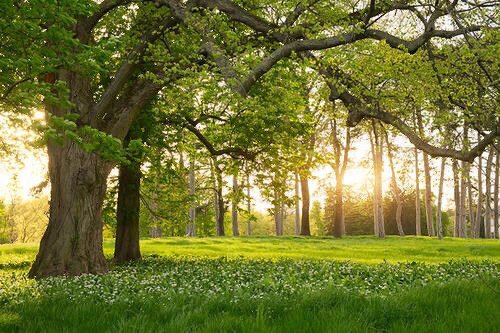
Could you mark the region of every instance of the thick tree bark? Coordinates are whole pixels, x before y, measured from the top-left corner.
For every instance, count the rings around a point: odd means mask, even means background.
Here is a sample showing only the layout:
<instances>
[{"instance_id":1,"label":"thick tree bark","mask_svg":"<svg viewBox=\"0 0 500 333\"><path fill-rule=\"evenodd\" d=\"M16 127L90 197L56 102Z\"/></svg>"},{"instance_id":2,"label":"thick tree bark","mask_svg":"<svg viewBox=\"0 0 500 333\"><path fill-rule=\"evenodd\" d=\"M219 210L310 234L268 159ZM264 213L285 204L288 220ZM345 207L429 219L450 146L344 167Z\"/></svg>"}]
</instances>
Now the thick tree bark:
<instances>
[{"instance_id":1,"label":"thick tree bark","mask_svg":"<svg viewBox=\"0 0 500 333\"><path fill-rule=\"evenodd\" d=\"M131 158L128 165L120 165L119 169L117 209L117 225L115 247L114 258L115 262L119 264L140 259L141 257L139 241L140 235L139 228L140 206L140 201L141 165L140 161ZM126 147L132 138L130 131L124 141Z\"/></svg>"},{"instance_id":2,"label":"thick tree bark","mask_svg":"<svg viewBox=\"0 0 500 333\"><path fill-rule=\"evenodd\" d=\"M78 144L67 141L60 145L51 141L48 145L49 165L49 174L51 185L51 198L49 222L40 244L40 249L34 263L29 272L29 276L38 278L55 275L78 275L86 273L105 273L108 269L102 248L102 206L106 189L106 181L111 169L111 164L105 161L96 154L85 152Z\"/></svg>"},{"instance_id":3,"label":"thick tree bark","mask_svg":"<svg viewBox=\"0 0 500 333\"><path fill-rule=\"evenodd\" d=\"M192 159L189 164L189 193L191 197L191 206L189 212L190 223L187 227L186 234L188 237L192 237L196 236L196 201L194 197L196 193L196 186L195 163Z\"/></svg>"},{"instance_id":4,"label":"thick tree bark","mask_svg":"<svg viewBox=\"0 0 500 333\"><path fill-rule=\"evenodd\" d=\"M420 179L419 172L420 174L419 166L418 149L416 148L414 149L415 159L415 218L416 234L417 236L421 236L421 213L420 192Z\"/></svg>"},{"instance_id":5,"label":"thick tree bark","mask_svg":"<svg viewBox=\"0 0 500 333\"><path fill-rule=\"evenodd\" d=\"M487 161L486 168L485 183L486 187L485 200L485 213L484 222L485 238L491 238L492 215L491 202L491 178L493 159L494 151L493 153L493 148L490 148Z\"/></svg>"},{"instance_id":6,"label":"thick tree bark","mask_svg":"<svg viewBox=\"0 0 500 333\"><path fill-rule=\"evenodd\" d=\"M298 173L295 173L295 217L294 215L295 221L295 235L300 235L301 227L300 218L301 220L300 213L300 204L299 183L299 178Z\"/></svg>"},{"instance_id":7,"label":"thick tree bark","mask_svg":"<svg viewBox=\"0 0 500 333\"><path fill-rule=\"evenodd\" d=\"M301 230L300 234L304 236L310 236L310 220L309 216L310 208L310 200L308 171L304 170L299 173L300 179L301 190L302 200L302 209L301 226Z\"/></svg>"},{"instance_id":8,"label":"thick tree bark","mask_svg":"<svg viewBox=\"0 0 500 333\"><path fill-rule=\"evenodd\" d=\"M102 206L106 188L106 181L113 164L105 160L96 153L85 152L79 145L73 142L66 141L61 144L48 142L49 174L51 186L50 214L48 226L41 241L38 255L30 271L30 276L37 277L56 275L77 275L87 273L99 273L108 271L102 248ZM76 106L70 110L46 103L47 114L60 117L72 113L79 115L78 124L90 126L123 141L135 117L159 91L162 86L140 79L136 80L128 84L135 67L127 58L116 74L114 79L106 89L98 103L94 103L94 92L89 79L66 69L59 70L55 76L59 80L65 82L69 90L69 100ZM128 92L118 97L122 91Z\"/></svg>"},{"instance_id":9,"label":"thick tree bark","mask_svg":"<svg viewBox=\"0 0 500 333\"><path fill-rule=\"evenodd\" d=\"M238 203L237 194L239 190L238 182L237 177L236 175L233 175L233 189L232 210L232 228L233 236L237 237L241 234L239 232L238 213Z\"/></svg>"},{"instance_id":10,"label":"thick tree bark","mask_svg":"<svg viewBox=\"0 0 500 333\"><path fill-rule=\"evenodd\" d=\"M437 233L438 239L442 239L443 237L442 213L442 208L444 180L445 174L446 160L443 156L441 159L441 164L440 168L438 196L437 211L436 217Z\"/></svg>"},{"instance_id":11,"label":"thick tree bark","mask_svg":"<svg viewBox=\"0 0 500 333\"><path fill-rule=\"evenodd\" d=\"M459 237L460 233L461 215L461 209L460 202L461 198L460 191L460 174L458 164L458 162L455 158L452 163L453 176L454 186L454 192L455 214L454 237Z\"/></svg>"}]
</instances>

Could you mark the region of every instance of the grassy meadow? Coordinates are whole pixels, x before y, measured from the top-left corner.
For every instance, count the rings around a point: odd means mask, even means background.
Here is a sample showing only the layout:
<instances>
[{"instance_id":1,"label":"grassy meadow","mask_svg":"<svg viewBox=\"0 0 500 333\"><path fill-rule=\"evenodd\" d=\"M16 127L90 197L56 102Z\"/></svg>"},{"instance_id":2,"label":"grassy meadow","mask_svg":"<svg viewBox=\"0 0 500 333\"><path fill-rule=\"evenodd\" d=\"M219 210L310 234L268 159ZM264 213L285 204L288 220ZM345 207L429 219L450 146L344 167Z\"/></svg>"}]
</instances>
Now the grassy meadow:
<instances>
[{"instance_id":1,"label":"grassy meadow","mask_svg":"<svg viewBox=\"0 0 500 333\"><path fill-rule=\"evenodd\" d=\"M141 241L143 261L121 266L112 266L110 273L100 276L86 275L73 278L50 278L37 281L28 279L26 274L37 250L37 245L0 245L0 331L5 332L221 332L382 332L494 332L500 327L500 242L494 240L446 239L441 241L424 237L388 237L382 240L366 236L340 239L288 237L192 238L145 239ZM106 240L104 246L106 255L112 258L113 240Z\"/></svg>"}]
</instances>

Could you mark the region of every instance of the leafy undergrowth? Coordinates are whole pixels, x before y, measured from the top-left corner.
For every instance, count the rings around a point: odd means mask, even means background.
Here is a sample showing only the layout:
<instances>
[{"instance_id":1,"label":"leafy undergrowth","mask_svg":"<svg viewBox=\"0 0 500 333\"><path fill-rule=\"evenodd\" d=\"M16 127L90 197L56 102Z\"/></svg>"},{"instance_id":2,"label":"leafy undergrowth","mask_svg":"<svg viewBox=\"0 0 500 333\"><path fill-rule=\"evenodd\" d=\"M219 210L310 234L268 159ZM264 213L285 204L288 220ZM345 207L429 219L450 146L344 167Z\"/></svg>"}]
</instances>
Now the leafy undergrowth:
<instances>
[{"instance_id":1,"label":"leafy undergrowth","mask_svg":"<svg viewBox=\"0 0 500 333\"><path fill-rule=\"evenodd\" d=\"M28 279L24 267L4 267L0 272L0 331L7 331L215 331L352 331L391 330L436 331L461 330L489 331L500 323L498 314L500 310L500 264L492 261L457 260L439 264L405 263L368 265L359 263L317 260L177 257L149 257L140 262L113 268L108 274L61 278L50 278L37 281Z\"/></svg>"}]
</instances>

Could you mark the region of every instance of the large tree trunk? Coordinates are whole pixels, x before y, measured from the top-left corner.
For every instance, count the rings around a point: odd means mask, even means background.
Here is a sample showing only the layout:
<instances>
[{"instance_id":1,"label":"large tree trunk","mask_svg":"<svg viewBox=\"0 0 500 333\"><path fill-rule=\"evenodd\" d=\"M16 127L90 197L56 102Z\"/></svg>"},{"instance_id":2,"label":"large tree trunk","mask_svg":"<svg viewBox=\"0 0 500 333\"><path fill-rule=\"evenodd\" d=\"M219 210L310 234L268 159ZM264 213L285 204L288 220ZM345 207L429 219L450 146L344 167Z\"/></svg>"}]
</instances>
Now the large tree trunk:
<instances>
[{"instance_id":1,"label":"large tree trunk","mask_svg":"<svg viewBox=\"0 0 500 333\"><path fill-rule=\"evenodd\" d=\"M460 194L460 175L459 171L458 162L455 158L452 163L453 176L454 186L454 192L455 214L454 237L459 237L460 232L461 214L460 199L461 201Z\"/></svg>"},{"instance_id":2,"label":"large tree trunk","mask_svg":"<svg viewBox=\"0 0 500 333\"><path fill-rule=\"evenodd\" d=\"M471 234L472 238L480 238L480 229L483 207L483 191L482 172L483 174L482 165L482 155L478 155L477 180L478 193L477 206L476 211L475 222L471 230Z\"/></svg>"},{"instance_id":3,"label":"large tree trunk","mask_svg":"<svg viewBox=\"0 0 500 333\"><path fill-rule=\"evenodd\" d=\"M196 208L197 206L195 198L196 190L195 163L192 159L189 164L189 192L191 199L191 206L189 212L189 217L190 221L187 227L186 234L188 237L192 237L196 236Z\"/></svg>"},{"instance_id":4,"label":"large tree trunk","mask_svg":"<svg viewBox=\"0 0 500 333\"><path fill-rule=\"evenodd\" d=\"M491 238L491 224L492 220L491 197L491 178L493 158L494 153L491 147L488 156L486 168L485 183L486 187L485 202L485 213L484 222L485 238Z\"/></svg>"},{"instance_id":5,"label":"large tree trunk","mask_svg":"<svg viewBox=\"0 0 500 333\"><path fill-rule=\"evenodd\" d=\"M438 239L442 239L443 238L442 213L442 208L444 180L445 174L446 160L445 158L441 158L441 164L440 168L438 196L437 210L436 221L437 229L437 233Z\"/></svg>"},{"instance_id":6,"label":"large tree trunk","mask_svg":"<svg viewBox=\"0 0 500 333\"><path fill-rule=\"evenodd\" d=\"M415 159L415 217L416 235L419 236L421 235L421 213L420 192L420 185L419 166L418 149L416 148L414 149Z\"/></svg>"},{"instance_id":7,"label":"large tree trunk","mask_svg":"<svg viewBox=\"0 0 500 333\"><path fill-rule=\"evenodd\" d=\"M493 202L494 206L493 211L494 219L493 217L494 222L495 232L495 237L500 239L500 227L499 222L500 224L499 217L499 201L500 173L499 175L500 167L500 153L497 149L496 153L495 168L494 192L493 195L494 197Z\"/></svg>"},{"instance_id":8,"label":"large tree trunk","mask_svg":"<svg viewBox=\"0 0 500 333\"><path fill-rule=\"evenodd\" d=\"M301 230L300 231L301 227L300 221L301 217L300 216L300 204L299 183L299 177L297 173L295 175L295 217L294 215L295 221L295 235L299 235Z\"/></svg>"},{"instance_id":9,"label":"large tree trunk","mask_svg":"<svg viewBox=\"0 0 500 333\"><path fill-rule=\"evenodd\" d=\"M233 189L232 210L232 228L233 236L237 237L238 236L240 235L239 231L238 216L238 193L239 189L237 177L236 175L233 175Z\"/></svg>"},{"instance_id":10,"label":"large tree trunk","mask_svg":"<svg viewBox=\"0 0 500 333\"><path fill-rule=\"evenodd\" d=\"M112 166L96 154L85 152L78 144L66 141L61 145L52 142L48 142L49 168L49 174L51 185L51 199L49 223L41 241L39 251L35 261L29 272L29 276L38 278L56 275L78 275L86 273L105 273L108 269L102 246L102 206L106 189L106 181Z\"/></svg>"},{"instance_id":11,"label":"large tree trunk","mask_svg":"<svg viewBox=\"0 0 500 333\"><path fill-rule=\"evenodd\" d=\"M117 226L114 259L117 264L140 259L141 257L139 241L140 235L139 229L140 203L141 164L139 160L135 159L130 159L128 165L120 165L119 169L117 209ZM124 146L127 146L131 139L130 132L124 140Z\"/></svg>"},{"instance_id":12,"label":"large tree trunk","mask_svg":"<svg viewBox=\"0 0 500 333\"><path fill-rule=\"evenodd\" d=\"M301 226L301 230L300 234L304 236L310 236L310 220L309 216L310 208L310 198L309 187L308 170L303 170L300 174L300 180L302 200L302 211Z\"/></svg>"}]
</instances>

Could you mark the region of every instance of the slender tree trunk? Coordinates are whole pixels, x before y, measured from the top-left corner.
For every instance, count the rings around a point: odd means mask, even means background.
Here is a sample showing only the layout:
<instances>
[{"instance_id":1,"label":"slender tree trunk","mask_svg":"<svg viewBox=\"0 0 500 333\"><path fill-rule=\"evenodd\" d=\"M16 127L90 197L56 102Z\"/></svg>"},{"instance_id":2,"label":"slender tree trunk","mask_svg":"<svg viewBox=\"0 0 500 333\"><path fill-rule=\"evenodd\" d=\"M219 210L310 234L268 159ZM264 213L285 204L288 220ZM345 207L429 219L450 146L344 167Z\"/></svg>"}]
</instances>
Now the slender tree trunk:
<instances>
[{"instance_id":1,"label":"slender tree trunk","mask_svg":"<svg viewBox=\"0 0 500 333\"><path fill-rule=\"evenodd\" d=\"M474 226L473 227L471 231L471 234L473 238L479 238L480 236L480 229L483 207L483 190L482 173L483 173L482 166L482 155L478 155L478 167L477 171L478 187L478 192L477 207Z\"/></svg>"},{"instance_id":2,"label":"slender tree trunk","mask_svg":"<svg viewBox=\"0 0 500 333\"><path fill-rule=\"evenodd\" d=\"M217 161L213 160L212 168L213 172L213 176L215 191L214 199L215 207L216 232L216 236L225 236L224 221L224 215L225 211L223 195L222 191L223 187L222 171L217 165Z\"/></svg>"},{"instance_id":3,"label":"slender tree trunk","mask_svg":"<svg viewBox=\"0 0 500 333\"><path fill-rule=\"evenodd\" d=\"M466 218L467 214L466 209L467 185L466 174L466 163L462 161L461 166L460 191L460 214L459 233L459 237L462 238L466 238Z\"/></svg>"},{"instance_id":4,"label":"slender tree trunk","mask_svg":"<svg viewBox=\"0 0 500 333\"><path fill-rule=\"evenodd\" d=\"M140 210L140 202L141 164L139 160L135 159L130 159L128 165L120 165L119 170L119 175L117 207L117 225L115 246L114 259L117 264L126 262L141 259L139 240L140 236L139 228ZM124 141L125 148L131 139L135 139L130 131Z\"/></svg>"},{"instance_id":5,"label":"slender tree trunk","mask_svg":"<svg viewBox=\"0 0 500 333\"><path fill-rule=\"evenodd\" d=\"M196 206L197 208L195 197L194 197L196 193L195 164L194 160L191 160L189 164L189 193L191 197L191 205L189 213L190 219L190 223L187 229L187 236L192 237L196 236Z\"/></svg>"},{"instance_id":6,"label":"slender tree trunk","mask_svg":"<svg viewBox=\"0 0 500 333\"><path fill-rule=\"evenodd\" d=\"M385 237L385 231L383 209L383 193L382 184L383 162L383 146L378 127L379 126L378 122L372 121L373 135L372 154L374 158L373 160L374 178L374 222L376 234L379 238Z\"/></svg>"},{"instance_id":7,"label":"slender tree trunk","mask_svg":"<svg viewBox=\"0 0 500 333\"><path fill-rule=\"evenodd\" d=\"M282 200L281 196L277 190L275 190L275 195L274 214L275 228L276 236L281 236L283 235L282 224L282 207L281 200Z\"/></svg>"},{"instance_id":8,"label":"slender tree trunk","mask_svg":"<svg viewBox=\"0 0 500 333\"><path fill-rule=\"evenodd\" d=\"M239 189L237 176L233 174L233 189L232 210L232 226L233 236L237 237L241 234L239 234L238 211L238 200L237 198Z\"/></svg>"},{"instance_id":9,"label":"slender tree trunk","mask_svg":"<svg viewBox=\"0 0 500 333\"><path fill-rule=\"evenodd\" d=\"M295 224L295 235L300 235L301 228L300 219L301 219L300 212L300 204L299 183L299 178L298 173L295 173Z\"/></svg>"},{"instance_id":10,"label":"slender tree trunk","mask_svg":"<svg viewBox=\"0 0 500 333\"><path fill-rule=\"evenodd\" d=\"M225 205L222 190L222 186L218 185L216 199L217 197L217 209L218 215L217 213L216 230L216 235L219 236L225 236L224 216L225 214Z\"/></svg>"},{"instance_id":11,"label":"slender tree trunk","mask_svg":"<svg viewBox=\"0 0 500 333\"><path fill-rule=\"evenodd\" d=\"M349 154L351 137L349 128L346 129L345 145L344 145L343 149L339 140L337 122L335 118L336 111L335 102L332 102L334 119L331 122L331 139L334 152L332 167L334 171L336 180L335 185L335 197L333 226L329 228L335 237L343 237L345 234L345 218L343 200L343 181L348 162L348 158ZM342 150L343 150L343 158L342 157Z\"/></svg>"},{"instance_id":12,"label":"slender tree trunk","mask_svg":"<svg viewBox=\"0 0 500 333\"><path fill-rule=\"evenodd\" d=\"M378 215L377 219L378 223L378 237L381 238L385 237L384 215L383 210L383 199L382 184L383 162L383 147L380 137L376 146L376 149L378 145L377 158L377 169L378 169L376 178L378 179L376 188L378 200L377 199L378 211Z\"/></svg>"},{"instance_id":13,"label":"slender tree trunk","mask_svg":"<svg viewBox=\"0 0 500 333\"><path fill-rule=\"evenodd\" d=\"M491 178L493 158L494 153L491 147L488 156L486 168L485 183L486 187L485 202L485 215L484 222L485 238L491 238L491 224L492 220L491 197Z\"/></svg>"},{"instance_id":14,"label":"slender tree trunk","mask_svg":"<svg viewBox=\"0 0 500 333\"><path fill-rule=\"evenodd\" d=\"M429 158L428 154L424 153L423 154L424 167L425 185L426 185L425 190L425 198L424 196L425 201L426 219L428 234L428 236L434 237L435 236L433 216L432 198L431 179L430 167L429 162Z\"/></svg>"},{"instance_id":15,"label":"slender tree trunk","mask_svg":"<svg viewBox=\"0 0 500 333\"><path fill-rule=\"evenodd\" d=\"M473 201L472 188L472 184L470 172L471 164L467 162L466 167L467 165L466 172L466 177L467 177L466 181L468 200L468 215L470 223L471 232L471 236L475 227L475 221L474 212Z\"/></svg>"},{"instance_id":16,"label":"slender tree trunk","mask_svg":"<svg viewBox=\"0 0 500 333\"><path fill-rule=\"evenodd\" d=\"M373 164L374 175L373 194L373 216L374 234L375 236L379 234L378 226L379 228L379 226L377 218L379 216L378 209L378 200L376 190L377 186L376 173L377 175L376 167L377 161L377 157L374 138L373 135L375 128L372 122L372 126L373 132L369 130L370 145Z\"/></svg>"},{"instance_id":17,"label":"slender tree trunk","mask_svg":"<svg viewBox=\"0 0 500 333\"><path fill-rule=\"evenodd\" d=\"M415 218L416 234L417 236L421 236L421 213L420 192L420 180L419 171L420 173L419 166L418 149L416 148L414 149L415 159Z\"/></svg>"},{"instance_id":18,"label":"slender tree trunk","mask_svg":"<svg viewBox=\"0 0 500 333\"><path fill-rule=\"evenodd\" d=\"M274 209L274 216L275 228L275 232L276 236L282 236L280 226L280 217L281 211L280 213L281 205L278 203L276 203Z\"/></svg>"},{"instance_id":19,"label":"slender tree trunk","mask_svg":"<svg viewBox=\"0 0 500 333\"><path fill-rule=\"evenodd\" d=\"M427 153L423 152L424 171L425 185L424 199L426 215L426 221L428 236L435 237L433 218L432 198L431 179L429 160L429 157ZM421 136L424 137L424 130L421 112L418 109L416 113L417 118L417 122L419 130Z\"/></svg>"},{"instance_id":20,"label":"slender tree trunk","mask_svg":"<svg viewBox=\"0 0 500 333\"><path fill-rule=\"evenodd\" d=\"M309 216L310 204L309 181L308 176L308 170L303 170L300 174L300 179L302 199L302 209L301 230L300 234L306 236L310 236L310 220Z\"/></svg>"},{"instance_id":21,"label":"slender tree trunk","mask_svg":"<svg viewBox=\"0 0 500 333\"><path fill-rule=\"evenodd\" d=\"M437 212L436 216L437 232L438 239L442 239L443 237L442 213L442 208L444 180L445 174L446 160L445 158L441 158L440 174L439 183L438 195Z\"/></svg>"},{"instance_id":22,"label":"slender tree trunk","mask_svg":"<svg viewBox=\"0 0 500 333\"><path fill-rule=\"evenodd\" d=\"M391 181L392 189L394 196L396 200L397 207L396 212L396 221L398 232L400 236L405 236L402 224L402 213L403 203L401 198L400 191L397 181L397 178L394 166L392 153L387 132L385 132L386 146L387 144L389 162L391 170Z\"/></svg>"},{"instance_id":23,"label":"slender tree trunk","mask_svg":"<svg viewBox=\"0 0 500 333\"><path fill-rule=\"evenodd\" d=\"M48 144L49 166L49 174L51 185L51 198L49 222L40 244L40 248L35 261L29 272L29 276L38 278L57 275L78 275L86 273L105 273L108 269L102 246L102 208L106 187L106 181L112 166L109 162L105 161L96 154L86 152L77 143L66 141L60 145L51 141Z\"/></svg>"},{"instance_id":24,"label":"slender tree trunk","mask_svg":"<svg viewBox=\"0 0 500 333\"><path fill-rule=\"evenodd\" d=\"M252 218L251 211L251 190L250 177L248 173L246 177L247 183L247 207L248 215L247 228L247 232L248 236L251 236L252 235L252 231L251 216Z\"/></svg>"},{"instance_id":25,"label":"slender tree trunk","mask_svg":"<svg viewBox=\"0 0 500 333\"><path fill-rule=\"evenodd\" d=\"M460 195L460 174L458 164L458 162L455 158L452 163L453 174L454 186L454 191L455 213L454 237L459 237L460 233L461 214Z\"/></svg>"},{"instance_id":26,"label":"slender tree trunk","mask_svg":"<svg viewBox=\"0 0 500 333\"><path fill-rule=\"evenodd\" d=\"M285 203L283 202L281 203L280 212L280 225L281 235L284 235L284 224L286 217L286 210Z\"/></svg>"},{"instance_id":27,"label":"slender tree trunk","mask_svg":"<svg viewBox=\"0 0 500 333\"><path fill-rule=\"evenodd\" d=\"M499 197L500 177L499 173L500 169L500 152L497 150L496 152L495 167L494 193L493 194L494 197L493 202L494 205L493 210L494 219L495 235L496 238L500 239L500 229L499 213L500 215L499 208Z\"/></svg>"}]
</instances>

